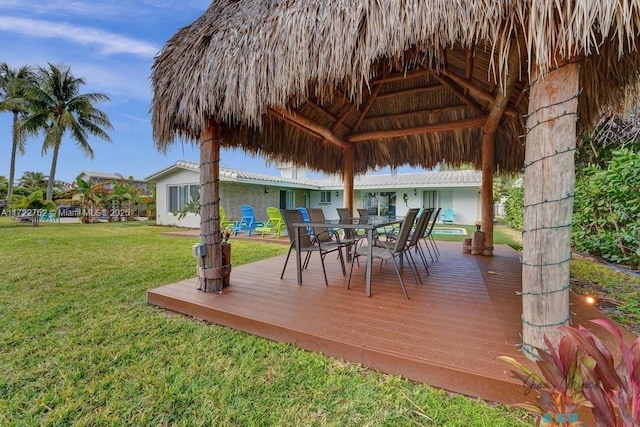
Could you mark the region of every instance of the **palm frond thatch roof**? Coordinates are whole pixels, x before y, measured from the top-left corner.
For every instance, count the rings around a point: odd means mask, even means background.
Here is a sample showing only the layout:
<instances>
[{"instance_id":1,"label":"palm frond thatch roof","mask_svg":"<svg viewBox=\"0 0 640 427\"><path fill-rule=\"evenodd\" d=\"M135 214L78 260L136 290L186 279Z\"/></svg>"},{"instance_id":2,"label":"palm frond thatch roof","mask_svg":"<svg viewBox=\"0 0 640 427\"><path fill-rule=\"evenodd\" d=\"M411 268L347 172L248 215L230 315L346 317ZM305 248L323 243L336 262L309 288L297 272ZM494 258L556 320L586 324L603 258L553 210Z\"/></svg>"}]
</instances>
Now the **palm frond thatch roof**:
<instances>
[{"instance_id":1,"label":"palm frond thatch roof","mask_svg":"<svg viewBox=\"0 0 640 427\"><path fill-rule=\"evenodd\" d=\"M215 0L199 19L175 33L155 60L152 73L153 90L152 115L155 145L162 150L178 139L196 141L210 117L223 125L224 145L330 172L340 172L345 149L355 149L355 172L363 172L372 167L408 165L430 167L443 160L454 165L465 162L480 163L482 126L511 73L518 73L496 136L496 163L506 171L521 168L524 150L521 137L525 132L523 116L527 114L529 78L534 67L543 73L569 60L581 61L581 95L579 105L579 125L582 132L591 129L603 108L619 103L638 82L640 27L640 2L615 0L586 1L524 0L409 0L401 2L389 0ZM509 52L516 50L520 66L509 65Z\"/></svg>"}]
</instances>

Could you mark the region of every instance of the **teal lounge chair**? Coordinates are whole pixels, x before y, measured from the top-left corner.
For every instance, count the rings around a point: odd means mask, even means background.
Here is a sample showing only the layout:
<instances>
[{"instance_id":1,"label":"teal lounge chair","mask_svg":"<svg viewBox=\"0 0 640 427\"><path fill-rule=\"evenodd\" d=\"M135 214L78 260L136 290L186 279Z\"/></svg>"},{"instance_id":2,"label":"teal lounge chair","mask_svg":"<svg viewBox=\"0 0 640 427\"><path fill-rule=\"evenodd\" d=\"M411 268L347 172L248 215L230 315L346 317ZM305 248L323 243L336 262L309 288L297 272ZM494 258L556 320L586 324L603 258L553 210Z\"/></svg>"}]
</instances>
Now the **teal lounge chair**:
<instances>
[{"instance_id":1,"label":"teal lounge chair","mask_svg":"<svg viewBox=\"0 0 640 427\"><path fill-rule=\"evenodd\" d=\"M455 219L455 213L453 209L448 209L444 210L440 218L441 218L441 222L444 224L453 224Z\"/></svg>"}]
</instances>

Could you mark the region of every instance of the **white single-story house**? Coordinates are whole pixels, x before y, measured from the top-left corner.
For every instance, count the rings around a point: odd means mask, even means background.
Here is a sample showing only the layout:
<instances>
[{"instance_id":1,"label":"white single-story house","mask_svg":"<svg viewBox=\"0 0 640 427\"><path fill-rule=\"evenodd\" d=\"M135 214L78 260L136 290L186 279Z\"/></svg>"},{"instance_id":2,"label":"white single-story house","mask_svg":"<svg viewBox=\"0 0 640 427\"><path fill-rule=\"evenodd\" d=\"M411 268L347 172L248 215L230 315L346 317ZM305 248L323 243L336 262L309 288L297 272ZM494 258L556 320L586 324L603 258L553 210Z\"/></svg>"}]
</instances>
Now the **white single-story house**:
<instances>
[{"instance_id":1,"label":"white single-story house","mask_svg":"<svg viewBox=\"0 0 640 427\"><path fill-rule=\"evenodd\" d=\"M403 216L411 207L431 207L455 210L455 224L472 224L480 218L480 192L482 175L480 171L464 170L460 171L428 171L416 173L378 174L356 176L354 182L354 206L367 209L370 214ZM273 206L289 209L300 207L321 207L327 219L338 219L336 208L343 207L343 184L339 177L317 178L307 178L306 173L286 165L278 165L282 176L273 176L234 169L220 168L220 202L230 220L239 219L241 204L253 206L258 221L266 220L266 207ZM147 177L146 181L156 183L157 224L199 228L200 216L190 213L179 221L177 214L191 199L199 194L199 165L192 162L178 161L172 165Z\"/></svg>"}]
</instances>

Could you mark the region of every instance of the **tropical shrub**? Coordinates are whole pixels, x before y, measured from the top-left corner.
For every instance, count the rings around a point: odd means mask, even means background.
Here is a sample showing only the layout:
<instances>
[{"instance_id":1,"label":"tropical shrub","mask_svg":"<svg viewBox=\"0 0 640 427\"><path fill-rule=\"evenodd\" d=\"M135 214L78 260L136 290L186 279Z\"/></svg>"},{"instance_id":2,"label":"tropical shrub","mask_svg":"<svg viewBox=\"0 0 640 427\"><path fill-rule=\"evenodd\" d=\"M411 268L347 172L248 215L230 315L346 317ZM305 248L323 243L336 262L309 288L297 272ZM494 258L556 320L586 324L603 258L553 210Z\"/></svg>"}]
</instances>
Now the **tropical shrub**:
<instances>
[{"instance_id":1,"label":"tropical shrub","mask_svg":"<svg viewBox=\"0 0 640 427\"><path fill-rule=\"evenodd\" d=\"M539 375L508 356L500 358L517 368L511 373L538 394L537 405L525 404L519 406L537 415L541 425L549 426L582 425L577 419L576 411L580 407L590 408L598 426L640 426L640 336L629 346L624 342L620 329L609 319L597 319L592 321L606 330L614 339L619 348L620 360L616 362L612 352L603 341L583 326L564 326L560 327L565 334L560 340L558 348L554 348L545 336L547 350L537 349L540 359L536 362L543 375Z\"/></svg>"},{"instance_id":2,"label":"tropical shrub","mask_svg":"<svg viewBox=\"0 0 640 427\"><path fill-rule=\"evenodd\" d=\"M35 191L28 196L22 196L14 194L12 196L9 205L9 210L17 211L21 215L29 217L35 227L39 226L39 217L46 212L56 212L57 208L54 202L50 201L44 200L43 191Z\"/></svg>"},{"instance_id":3,"label":"tropical shrub","mask_svg":"<svg viewBox=\"0 0 640 427\"><path fill-rule=\"evenodd\" d=\"M640 192L640 154L629 150L625 149L616 152L604 170L592 165L582 172L576 183L576 189L573 220L573 247L578 250L589 253L614 263L628 265L637 269L640 265L640 204L637 197Z\"/></svg>"},{"instance_id":4,"label":"tropical shrub","mask_svg":"<svg viewBox=\"0 0 640 427\"><path fill-rule=\"evenodd\" d=\"M522 230L523 226L524 207L524 187L520 186L512 186L508 191L505 206L505 219L508 226L514 229Z\"/></svg>"}]
</instances>

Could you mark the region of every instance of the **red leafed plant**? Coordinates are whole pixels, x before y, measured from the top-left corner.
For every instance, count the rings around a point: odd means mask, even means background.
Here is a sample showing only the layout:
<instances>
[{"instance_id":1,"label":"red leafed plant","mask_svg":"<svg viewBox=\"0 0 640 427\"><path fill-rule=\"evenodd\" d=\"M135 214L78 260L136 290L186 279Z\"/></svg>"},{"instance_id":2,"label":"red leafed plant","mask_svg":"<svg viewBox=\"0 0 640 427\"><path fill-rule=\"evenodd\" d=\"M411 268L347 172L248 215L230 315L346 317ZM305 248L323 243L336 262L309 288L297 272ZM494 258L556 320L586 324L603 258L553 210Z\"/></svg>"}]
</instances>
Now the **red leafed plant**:
<instances>
[{"instance_id":1,"label":"red leafed plant","mask_svg":"<svg viewBox=\"0 0 640 427\"><path fill-rule=\"evenodd\" d=\"M625 343L618 327L608 319L598 319L592 321L608 331L615 339L619 347L621 357L617 364L610 349L596 336L590 331L582 326L566 326L560 327L565 334L561 339L557 350L553 348L549 340L544 337L548 350L536 349L541 359L536 362L542 374L542 377L508 356L500 358L516 367L511 373L525 384L538 392L538 406L524 404L519 406L540 416L541 425L551 426L562 425L581 425L576 421L575 412L579 406L590 407L598 426L640 426L640 337L636 339L630 347Z\"/></svg>"}]
</instances>

